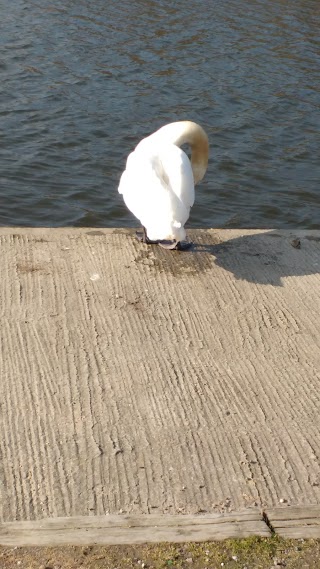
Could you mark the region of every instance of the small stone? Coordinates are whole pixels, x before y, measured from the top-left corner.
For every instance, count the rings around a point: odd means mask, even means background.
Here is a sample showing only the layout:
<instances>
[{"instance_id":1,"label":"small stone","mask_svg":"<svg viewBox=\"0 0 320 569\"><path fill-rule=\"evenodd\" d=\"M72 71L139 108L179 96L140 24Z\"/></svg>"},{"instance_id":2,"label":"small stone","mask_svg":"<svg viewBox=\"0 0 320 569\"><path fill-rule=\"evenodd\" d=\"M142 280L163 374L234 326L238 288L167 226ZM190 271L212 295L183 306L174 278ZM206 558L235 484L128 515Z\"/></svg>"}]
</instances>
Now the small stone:
<instances>
[{"instance_id":1,"label":"small stone","mask_svg":"<svg viewBox=\"0 0 320 569\"><path fill-rule=\"evenodd\" d=\"M284 498L280 498L279 503L281 503L282 504L287 502L288 501Z\"/></svg>"},{"instance_id":2,"label":"small stone","mask_svg":"<svg viewBox=\"0 0 320 569\"><path fill-rule=\"evenodd\" d=\"M299 238L296 238L291 241L291 245L295 248L300 249L301 247L301 242Z\"/></svg>"},{"instance_id":3,"label":"small stone","mask_svg":"<svg viewBox=\"0 0 320 569\"><path fill-rule=\"evenodd\" d=\"M95 281L99 279L100 278L99 274L95 273L94 273L90 276L90 280L92 281Z\"/></svg>"},{"instance_id":4,"label":"small stone","mask_svg":"<svg viewBox=\"0 0 320 569\"><path fill-rule=\"evenodd\" d=\"M237 561L238 559L236 555L233 555L232 558L232 560Z\"/></svg>"},{"instance_id":5,"label":"small stone","mask_svg":"<svg viewBox=\"0 0 320 569\"><path fill-rule=\"evenodd\" d=\"M189 563L193 563L193 559L191 558L186 558L186 562Z\"/></svg>"},{"instance_id":6,"label":"small stone","mask_svg":"<svg viewBox=\"0 0 320 569\"><path fill-rule=\"evenodd\" d=\"M210 551L208 550L206 550L205 553L208 557L210 553Z\"/></svg>"},{"instance_id":7,"label":"small stone","mask_svg":"<svg viewBox=\"0 0 320 569\"><path fill-rule=\"evenodd\" d=\"M93 548L89 546L85 546L84 548L83 546L82 553L84 555L88 555L92 549Z\"/></svg>"},{"instance_id":8,"label":"small stone","mask_svg":"<svg viewBox=\"0 0 320 569\"><path fill-rule=\"evenodd\" d=\"M284 564L283 560L279 559L275 557L273 560L274 567L271 569L276 569L276 568L284 566Z\"/></svg>"}]
</instances>

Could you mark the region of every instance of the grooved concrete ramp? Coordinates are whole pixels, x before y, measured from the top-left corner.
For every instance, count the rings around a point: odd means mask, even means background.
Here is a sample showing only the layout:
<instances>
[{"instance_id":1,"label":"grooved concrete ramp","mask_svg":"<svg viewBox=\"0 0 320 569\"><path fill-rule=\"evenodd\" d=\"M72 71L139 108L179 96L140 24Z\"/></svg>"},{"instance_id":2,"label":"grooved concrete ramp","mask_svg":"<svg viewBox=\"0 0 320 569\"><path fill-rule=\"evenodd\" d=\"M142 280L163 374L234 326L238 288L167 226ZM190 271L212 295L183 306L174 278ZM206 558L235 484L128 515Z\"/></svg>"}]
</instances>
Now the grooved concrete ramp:
<instances>
[{"instance_id":1,"label":"grooved concrete ramp","mask_svg":"<svg viewBox=\"0 0 320 569\"><path fill-rule=\"evenodd\" d=\"M1 258L0 461L1 521L35 520L47 517L99 515L121 513L188 514L229 511L254 506L269 507L320 503L319 435L320 431L320 232L201 230L190 232L196 246L189 252L171 252L137 243L129 230L1 228L0 232Z\"/></svg>"}]
</instances>

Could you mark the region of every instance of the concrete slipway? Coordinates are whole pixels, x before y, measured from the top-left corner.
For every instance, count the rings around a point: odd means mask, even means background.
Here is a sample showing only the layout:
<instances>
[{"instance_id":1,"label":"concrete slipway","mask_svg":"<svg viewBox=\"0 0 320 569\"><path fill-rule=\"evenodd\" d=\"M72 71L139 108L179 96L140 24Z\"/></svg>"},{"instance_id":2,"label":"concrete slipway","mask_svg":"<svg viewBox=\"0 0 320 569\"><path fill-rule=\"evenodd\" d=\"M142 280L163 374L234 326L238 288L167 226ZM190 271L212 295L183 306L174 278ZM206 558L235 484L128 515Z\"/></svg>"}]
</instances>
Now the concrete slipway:
<instances>
[{"instance_id":1,"label":"concrete slipway","mask_svg":"<svg viewBox=\"0 0 320 569\"><path fill-rule=\"evenodd\" d=\"M35 523L44 518L91 516L90 520L115 519L113 514L132 516L151 515L199 515L246 510L246 516L283 505L286 510L320 504L320 231L224 230L197 230L189 233L195 244L190 252L172 252L138 243L132 231L95 229L32 229L0 228L1 277L0 282L1 308L0 477L1 505L0 543L4 543L11 522ZM319 507L310 515L319 532Z\"/></svg>"}]
</instances>

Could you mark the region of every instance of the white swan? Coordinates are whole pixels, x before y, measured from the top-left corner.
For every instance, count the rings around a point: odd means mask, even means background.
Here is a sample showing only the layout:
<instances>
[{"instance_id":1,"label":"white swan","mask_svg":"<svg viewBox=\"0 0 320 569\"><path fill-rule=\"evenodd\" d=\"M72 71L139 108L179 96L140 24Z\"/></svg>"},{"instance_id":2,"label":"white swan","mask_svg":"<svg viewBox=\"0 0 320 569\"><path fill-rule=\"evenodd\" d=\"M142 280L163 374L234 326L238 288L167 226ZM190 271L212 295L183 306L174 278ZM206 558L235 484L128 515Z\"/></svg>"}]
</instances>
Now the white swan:
<instances>
[{"instance_id":1,"label":"white swan","mask_svg":"<svg viewBox=\"0 0 320 569\"><path fill-rule=\"evenodd\" d=\"M140 220L143 228L143 241L147 243L158 243L164 247L172 249L180 249L190 247L190 243L180 244L186 237L184 226L189 217L190 209L195 201L194 185L203 178L207 168L209 147L207 133L197 124L190 121L181 121L168 124L141 141L127 159L126 168L121 177L118 192L123 195L124 201L129 210ZM180 146L186 143L191 146L191 162Z\"/></svg>"}]
</instances>

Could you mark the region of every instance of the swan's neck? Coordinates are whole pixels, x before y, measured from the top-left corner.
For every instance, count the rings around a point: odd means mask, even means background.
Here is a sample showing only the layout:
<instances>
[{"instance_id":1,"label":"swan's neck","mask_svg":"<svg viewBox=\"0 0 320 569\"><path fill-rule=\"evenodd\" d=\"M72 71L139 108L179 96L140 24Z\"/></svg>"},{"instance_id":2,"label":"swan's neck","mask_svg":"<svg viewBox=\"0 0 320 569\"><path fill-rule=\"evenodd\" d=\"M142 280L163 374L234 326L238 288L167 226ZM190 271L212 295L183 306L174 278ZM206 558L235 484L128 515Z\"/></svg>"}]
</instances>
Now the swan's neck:
<instances>
[{"instance_id":1,"label":"swan's neck","mask_svg":"<svg viewBox=\"0 0 320 569\"><path fill-rule=\"evenodd\" d=\"M170 142L180 147L184 144L189 144L191 148L191 162L195 184L201 180L204 176L207 168L209 151L208 137L203 129L196 123L189 121L181 121L169 124L159 129L154 135L159 136L163 142Z\"/></svg>"}]
</instances>

